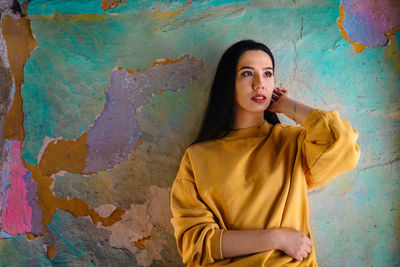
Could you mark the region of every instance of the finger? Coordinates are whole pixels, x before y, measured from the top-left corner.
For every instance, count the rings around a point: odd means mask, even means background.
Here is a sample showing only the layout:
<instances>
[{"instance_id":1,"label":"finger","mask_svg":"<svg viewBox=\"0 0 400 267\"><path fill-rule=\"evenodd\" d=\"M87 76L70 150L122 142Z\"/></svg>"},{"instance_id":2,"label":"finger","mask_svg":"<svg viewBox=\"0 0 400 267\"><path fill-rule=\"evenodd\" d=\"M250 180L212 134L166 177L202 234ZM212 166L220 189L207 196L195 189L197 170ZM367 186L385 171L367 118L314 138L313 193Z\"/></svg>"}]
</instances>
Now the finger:
<instances>
[{"instance_id":1,"label":"finger","mask_svg":"<svg viewBox=\"0 0 400 267\"><path fill-rule=\"evenodd\" d=\"M296 260L301 261L303 261L302 255L301 257L300 255L296 257Z\"/></svg>"},{"instance_id":2,"label":"finger","mask_svg":"<svg viewBox=\"0 0 400 267\"><path fill-rule=\"evenodd\" d=\"M281 88L278 90L282 93L280 94L288 94L288 91L286 89L282 88Z\"/></svg>"},{"instance_id":3,"label":"finger","mask_svg":"<svg viewBox=\"0 0 400 267\"><path fill-rule=\"evenodd\" d=\"M311 253L311 249L312 251L311 247L307 246L306 249L307 253Z\"/></svg>"},{"instance_id":4,"label":"finger","mask_svg":"<svg viewBox=\"0 0 400 267\"><path fill-rule=\"evenodd\" d=\"M308 243L311 247L312 246L312 242L310 238L309 240L308 236L307 239L306 238L307 241L307 245Z\"/></svg>"},{"instance_id":5,"label":"finger","mask_svg":"<svg viewBox=\"0 0 400 267\"><path fill-rule=\"evenodd\" d=\"M279 96L273 94L272 97L273 100L276 101L279 99Z\"/></svg>"},{"instance_id":6,"label":"finger","mask_svg":"<svg viewBox=\"0 0 400 267\"><path fill-rule=\"evenodd\" d=\"M305 251L303 251L301 255L302 255L303 259L306 259L308 257L308 253Z\"/></svg>"}]
</instances>

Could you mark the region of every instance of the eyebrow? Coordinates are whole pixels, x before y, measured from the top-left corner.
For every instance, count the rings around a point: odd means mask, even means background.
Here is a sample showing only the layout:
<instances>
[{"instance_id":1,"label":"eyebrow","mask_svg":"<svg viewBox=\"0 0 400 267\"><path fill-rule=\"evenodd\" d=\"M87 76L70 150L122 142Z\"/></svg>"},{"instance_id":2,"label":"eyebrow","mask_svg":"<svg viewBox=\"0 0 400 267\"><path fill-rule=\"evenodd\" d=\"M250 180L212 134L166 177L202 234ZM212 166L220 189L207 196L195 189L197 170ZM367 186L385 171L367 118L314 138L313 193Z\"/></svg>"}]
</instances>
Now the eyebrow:
<instances>
[{"instance_id":1,"label":"eyebrow","mask_svg":"<svg viewBox=\"0 0 400 267\"><path fill-rule=\"evenodd\" d=\"M249 66L245 66L241 67L238 71L239 71L243 69L250 69L254 70L254 68ZM267 67L263 68L263 70L267 70L268 69L273 70L273 68L271 67Z\"/></svg>"}]
</instances>

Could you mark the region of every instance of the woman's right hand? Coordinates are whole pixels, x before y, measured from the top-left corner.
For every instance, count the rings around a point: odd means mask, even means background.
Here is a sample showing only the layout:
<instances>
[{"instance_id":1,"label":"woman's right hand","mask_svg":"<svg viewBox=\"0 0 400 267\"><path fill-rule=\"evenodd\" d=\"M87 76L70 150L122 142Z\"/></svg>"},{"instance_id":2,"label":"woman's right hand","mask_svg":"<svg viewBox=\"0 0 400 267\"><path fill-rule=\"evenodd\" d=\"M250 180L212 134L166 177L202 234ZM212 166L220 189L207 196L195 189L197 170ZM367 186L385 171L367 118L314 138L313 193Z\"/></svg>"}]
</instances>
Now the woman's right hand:
<instances>
[{"instance_id":1,"label":"woman's right hand","mask_svg":"<svg viewBox=\"0 0 400 267\"><path fill-rule=\"evenodd\" d=\"M284 252L291 257L297 259L295 260L302 261L309 256L310 251L311 253L312 241L305 234L301 232L294 229L288 228L279 228L278 241L278 246L280 250Z\"/></svg>"}]
</instances>

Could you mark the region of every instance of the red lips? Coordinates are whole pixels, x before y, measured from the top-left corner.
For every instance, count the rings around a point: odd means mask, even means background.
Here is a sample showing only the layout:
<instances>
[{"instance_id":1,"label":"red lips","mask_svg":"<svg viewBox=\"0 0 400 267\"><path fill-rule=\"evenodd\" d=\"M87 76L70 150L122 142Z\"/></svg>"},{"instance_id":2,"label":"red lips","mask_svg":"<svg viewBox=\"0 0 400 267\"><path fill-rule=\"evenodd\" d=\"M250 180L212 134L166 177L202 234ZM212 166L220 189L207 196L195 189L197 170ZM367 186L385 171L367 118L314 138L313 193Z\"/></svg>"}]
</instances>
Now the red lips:
<instances>
[{"instance_id":1,"label":"red lips","mask_svg":"<svg viewBox=\"0 0 400 267\"><path fill-rule=\"evenodd\" d=\"M266 98L266 96L261 94L258 94L254 96L250 99L253 101L257 103L261 103L265 102Z\"/></svg>"}]
</instances>

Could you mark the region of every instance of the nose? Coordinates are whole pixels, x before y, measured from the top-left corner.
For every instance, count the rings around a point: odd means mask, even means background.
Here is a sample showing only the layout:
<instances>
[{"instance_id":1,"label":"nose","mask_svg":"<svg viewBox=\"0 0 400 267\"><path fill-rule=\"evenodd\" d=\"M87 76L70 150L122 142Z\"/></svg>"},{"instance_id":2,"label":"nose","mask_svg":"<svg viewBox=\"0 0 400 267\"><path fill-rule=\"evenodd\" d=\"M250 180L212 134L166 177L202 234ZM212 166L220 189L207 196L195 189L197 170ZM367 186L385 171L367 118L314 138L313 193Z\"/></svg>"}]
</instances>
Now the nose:
<instances>
[{"instance_id":1,"label":"nose","mask_svg":"<svg viewBox=\"0 0 400 267\"><path fill-rule=\"evenodd\" d=\"M259 75L255 75L254 77L253 84L253 89L258 91L259 90L264 89L264 87L260 78Z\"/></svg>"}]
</instances>

